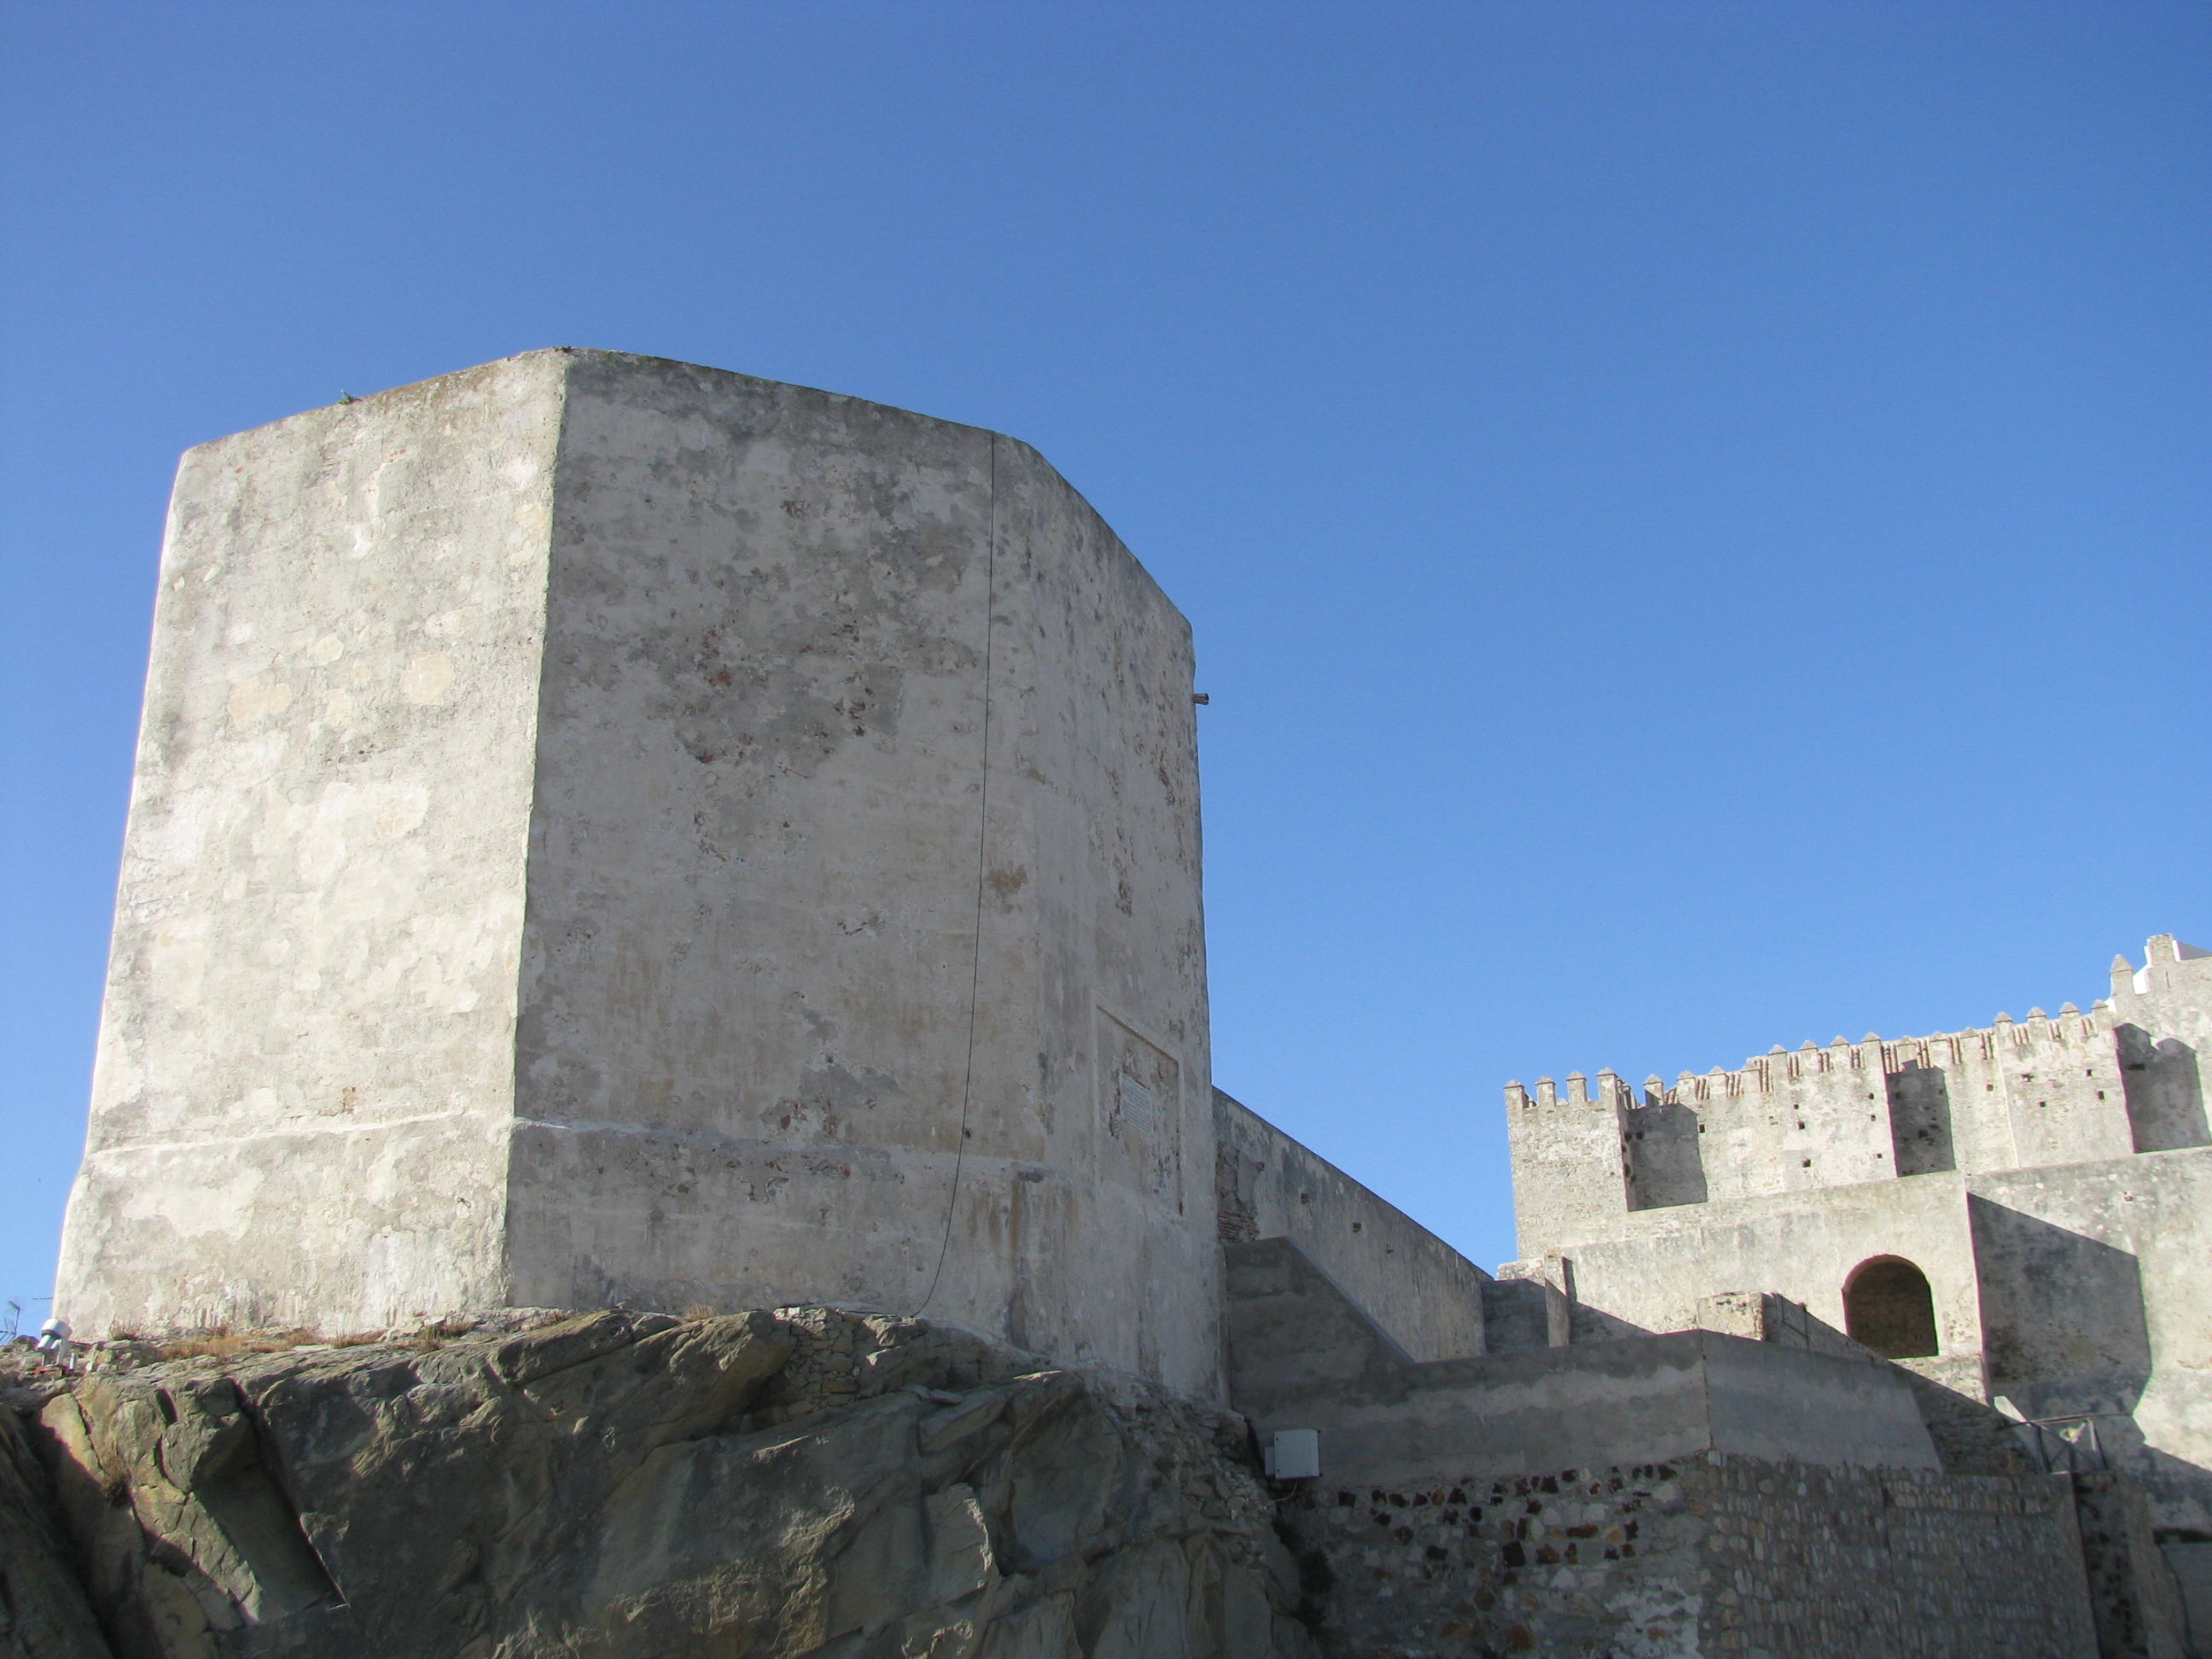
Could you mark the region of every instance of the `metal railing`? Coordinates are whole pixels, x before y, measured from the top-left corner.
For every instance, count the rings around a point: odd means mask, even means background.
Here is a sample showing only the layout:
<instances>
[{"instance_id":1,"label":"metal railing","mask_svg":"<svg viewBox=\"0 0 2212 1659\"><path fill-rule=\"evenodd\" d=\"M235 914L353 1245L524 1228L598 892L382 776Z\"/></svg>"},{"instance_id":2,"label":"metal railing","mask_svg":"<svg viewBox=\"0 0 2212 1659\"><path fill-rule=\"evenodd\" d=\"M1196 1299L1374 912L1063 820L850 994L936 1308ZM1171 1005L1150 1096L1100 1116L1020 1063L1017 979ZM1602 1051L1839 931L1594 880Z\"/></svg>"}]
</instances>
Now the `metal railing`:
<instances>
[{"instance_id":1,"label":"metal railing","mask_svg":"<svg viewBox=\"0 0 2212 1659\"><path fill-rule=\"evenodd\" d=\"M2013 1425L2043 1473L2086 1474L2106 1471L2110 1466L2097 1427L2100 1413L2020 1421Z\"/></svg>"}]
</instances>

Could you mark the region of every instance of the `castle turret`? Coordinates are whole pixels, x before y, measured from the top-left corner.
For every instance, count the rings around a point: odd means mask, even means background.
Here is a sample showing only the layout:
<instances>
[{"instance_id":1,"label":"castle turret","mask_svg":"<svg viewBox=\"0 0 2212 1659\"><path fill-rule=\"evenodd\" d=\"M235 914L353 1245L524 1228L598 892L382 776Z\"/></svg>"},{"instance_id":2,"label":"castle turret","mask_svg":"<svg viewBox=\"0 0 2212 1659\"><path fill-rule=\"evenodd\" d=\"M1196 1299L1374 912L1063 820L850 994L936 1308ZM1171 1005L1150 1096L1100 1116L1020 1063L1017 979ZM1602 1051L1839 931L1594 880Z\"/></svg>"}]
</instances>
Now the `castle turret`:
<instances>
[{"instance_id":1,"label":"castle turret","mask_svg":"<svg viewBox=\"0 0 2212 1659\"><path fill-rule=\"evenodd\" d=\"M192 450L181 463L169 521L86 1158L69 1213L58 1301L84 1331L276 1322L343 1331L487 1305L854 1304L953 1319L1066 1359L1094 1358L1201 1390L1217 1376L1211 1108L1190 641L1187 623L1085 501L1028 447L988 432L817 392L654 359L568 350L537 353L296 417Z\"/></svg>"},{"instance_id":2,"label":"castle turret","mask_svg":"<svg viewBox=\"0 0 2212 1659\"><path fill-rule=\"evenodd\" d=\"M2207 1101L2212 1097L2212 954L2167 934L2148 939L2142 969L2131 969L2124 956L2114 961L2111 1012L2132 1144L2141 1152L2208 1145Z\"/></svg>"},{"instance_id":3,"label":"castle turret","mask_svg":"<svg viewBox=\"0 0 2212 1659\"><path fill-rule=\"evenodd\" d=\"M2212 955L2164 934L2150 939L2141 970L2117 957L2111 974L2114 996L2085 1013L2069 1001L2053 1016L2035 1006L2023 1022L2001 1012L1988 1028L1886 1041L1875 1033L1790 1050L1778 1044L1736 1069L1680 1073L1671 1087L1650 1079L1643 1102L1625 1104L1617 1129L1572 1108L1584 1099L1571 1078L1568 1101L1554 1108L1544 1085L1533 1099L1514 1085L1507 1092L1522 1255L1538 1255L1591 1233L1591 1217L1864 1185L1916 1176L2055 1167L2211 1144L2205 1103L2212 1087L2202 1056L2212 1051Z\"/></svg>"},{"instance_id":4,"label":"castle turret","mask_svg":"<svg viewBox=\"0 0 2212 1659\"><path fill-rule=\"evenodd\" d=\"M1515 1182L1516 1224L1524 1258L1558 1249L1561 1242L1605 1232L1611 1223L1631 1210L1623 1129L1632 1097L1626 1083L1609 1071L1601 1071L1595 1095L1582 1073L1570 1073L1564 1098L1551 1078L1540 1079L1533 1095L1516 1081L1506 1085L1505 1100Z\"/></svg>"}]
</instances>

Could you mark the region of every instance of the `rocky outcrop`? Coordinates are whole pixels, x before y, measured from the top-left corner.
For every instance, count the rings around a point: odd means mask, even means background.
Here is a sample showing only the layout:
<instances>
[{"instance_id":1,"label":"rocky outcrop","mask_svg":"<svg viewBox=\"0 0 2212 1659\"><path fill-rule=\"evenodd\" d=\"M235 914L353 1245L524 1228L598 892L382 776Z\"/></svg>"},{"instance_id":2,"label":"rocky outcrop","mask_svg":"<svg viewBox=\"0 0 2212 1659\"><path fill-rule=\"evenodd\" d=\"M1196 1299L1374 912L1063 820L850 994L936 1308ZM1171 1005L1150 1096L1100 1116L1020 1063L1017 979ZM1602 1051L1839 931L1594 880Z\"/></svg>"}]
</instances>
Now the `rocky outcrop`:
<instances>
[{"instance_id":1,"label":"rocky outcrop","mask_svg":"<svg viewBox=\"0 0 2212 1659\"><path fill-rule=\"evenodd\" d=\"M47 1480L17 1413L0 1404L0 1659L107 1659L108 1652L70 1562L70 1547L52 1505Z\"/></svg>"},{"instance_id":2,"label":"rocky outcrop","mask_svg":"<svg viewBox=\"0 0 2212 1659\"><path fill-rule=\"evenodd\" d=\"M795 1658L1304 1659L1293 1566L1276 1540L1243 1423L1125 1378L1042 1368L1034 1357L920 1322L809 1308L687 1320L611 1312L356 1346L175 1361L85 1378L46 1403L37 1420L80 1572L118 1659L297 1655L305 1659L585 1659Z\"/></svg>"}]
</instances>

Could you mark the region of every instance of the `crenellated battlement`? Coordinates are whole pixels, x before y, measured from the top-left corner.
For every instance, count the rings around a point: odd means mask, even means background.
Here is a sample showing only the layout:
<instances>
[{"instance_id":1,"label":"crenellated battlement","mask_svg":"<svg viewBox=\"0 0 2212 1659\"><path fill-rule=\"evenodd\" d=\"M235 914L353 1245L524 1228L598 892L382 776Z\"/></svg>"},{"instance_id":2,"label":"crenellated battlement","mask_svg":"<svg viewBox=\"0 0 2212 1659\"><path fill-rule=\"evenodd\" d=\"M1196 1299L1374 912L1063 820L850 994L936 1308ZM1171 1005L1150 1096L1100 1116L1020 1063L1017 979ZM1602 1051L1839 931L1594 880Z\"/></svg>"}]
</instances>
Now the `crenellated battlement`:
<instances>
[{"instance_id":1,"label":"crenellated battlement","mask_svg":"<svg viewBox=\"0 0 2212 1659\"><path fill-rule=\"evenodd\" d=\"M2008 1054L2050 1047L2087 1053L2108 1042L2114 1024L2111 1003L2099 1000L2085 1015L2070 1002L2063 1005L2056 1017L2046 1015L2041 1008L2032 1008L2027 1020L2016 1022L2007 1013L1999 1013L1990 1027L1895 1040L1883 1044L1885 1068L1897 1072L1909 1066L1942 1066L1960 1065L1972 1057L1994 1060Z\"/></svg>"},{"instance_id":2,"label":"crenellated battlement","mask_svg":"<svg viewBox=\"0 0 2212 1659\"><path fill-rule=\"evenodd\" d=\"M1683 1070L1670 1086L1654 1073L1637 1091L1607 1067L1595 1073L1595 1085L1579 1072L1568 1074L1564 1093L1553 1078L1540 1078L1533 1092L1516 1079L1504 1085L1508 1107L1686 1104L1781 1091L1816 1077L1844 1072L1884 1074L1915 1068L1942 1068L2050 1047L2086 1053L2109 1040L2114 1021L2111 1002L2099 1000L2086 1015L2069 1001L2053 1017L2037 1006L2024 1022L2000 1012L1990 1026L1888 1040L1871 1032L1855 1043L1839 1036L1824 1047L1808 1041L1793 1051L1779 1045L1731 1070L1717 1066L1702 1074Z\"/></svg>"},{"instance_id":3,"label":"crenellated battlement","mask_svg":"<svg viewBox=\"0 0 2212 1659\"><path fill-rule=\"evenodd\" d=\"M1632 1103L1632 1092L1625 1080L1607 1068L1598 1072L1595 1093L1589 1079L1580 1072L1569 1073L1564 1096L1553 1078L1540 1077L1533 1093L1516 1080L1505 1085L1508 1106L1526 1109L1534 1107L1611 1105L1626 1106Z\"/></svg>"},{"instance_id":4,"label":"crenellated battlement","mask_svg":"<svg viewBox=\"0 0 2212 1659\"><path fill-rule=\"evenodd\" d=\"M1518 1202L1547 1249L1596 1216L1950 1171L2044 1167L2203 1143L2204 1088L2196 1058L2212 1037L2212 956L2164 934L2149 940L2142 969L2116 960L2111 999L2015 1019L2002 1012L1987 1026L1916 1036L1844 1038L1771 1049L1735 1067L1647 1078L1638 1090L1610 1068L1506 1087Z\"/></svg>"}]
</instances>

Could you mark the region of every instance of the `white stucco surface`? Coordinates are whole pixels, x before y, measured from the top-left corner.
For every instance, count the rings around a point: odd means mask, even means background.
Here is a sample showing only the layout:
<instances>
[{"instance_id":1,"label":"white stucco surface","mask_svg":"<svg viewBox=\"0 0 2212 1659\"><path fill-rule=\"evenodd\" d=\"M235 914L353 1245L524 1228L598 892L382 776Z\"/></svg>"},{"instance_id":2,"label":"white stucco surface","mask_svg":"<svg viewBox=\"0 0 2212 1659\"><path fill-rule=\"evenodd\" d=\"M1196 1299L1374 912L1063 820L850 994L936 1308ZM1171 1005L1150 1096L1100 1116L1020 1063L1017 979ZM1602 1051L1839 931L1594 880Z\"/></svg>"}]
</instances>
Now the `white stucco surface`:
<instances>
[{"instance_id":1,"label":"white stucco surface","mask_svg":"<svg viewBox=\"0 0 2212 1659\"><path fill-rule=\"evenodd\" d=\"M1057 1356L1113 1363L1200 1393L1218 1388L1212 1119L1188 626L1109 528L1031 449L1000 435L832 395L658 360L563 350L532 354L203 446L181 466L167 547L86 1164L72 1201L58 1299L85 1329L280 1320L349 1330L465 1306L848 1302L957 1320Z\"/></svg>"},{"instance_id":2,"label":"white stucco surface","mask_svg":"<svg viewBox=\"0 0 2212 1659\"><path fill-rule=\"evenodd\" d=\"M562 362L543 356L501 362L201 446L183 458L168 524L84 1162L66 1229L58 1302L83 1331L239 1322L379 1326L413 1311L503 1299L505 1176L537 697Z\"/></svg>"}]
</instances>

